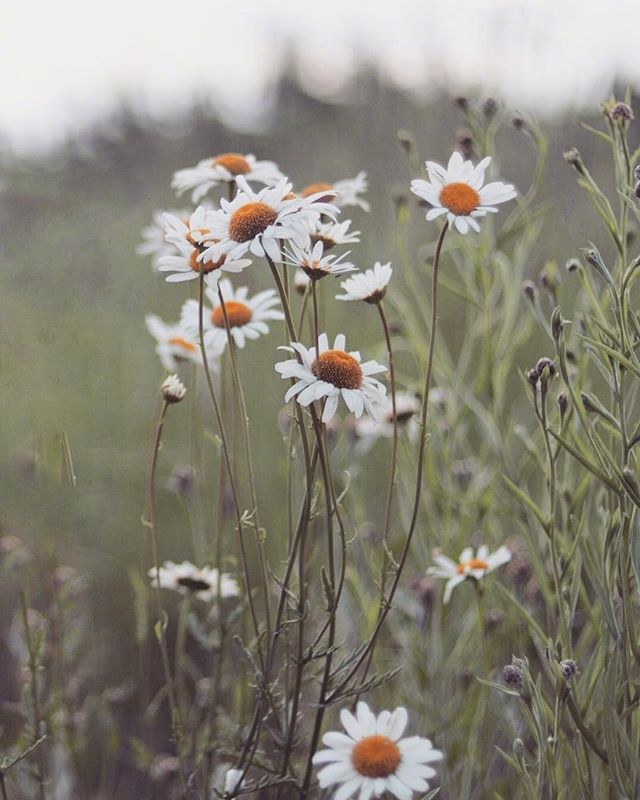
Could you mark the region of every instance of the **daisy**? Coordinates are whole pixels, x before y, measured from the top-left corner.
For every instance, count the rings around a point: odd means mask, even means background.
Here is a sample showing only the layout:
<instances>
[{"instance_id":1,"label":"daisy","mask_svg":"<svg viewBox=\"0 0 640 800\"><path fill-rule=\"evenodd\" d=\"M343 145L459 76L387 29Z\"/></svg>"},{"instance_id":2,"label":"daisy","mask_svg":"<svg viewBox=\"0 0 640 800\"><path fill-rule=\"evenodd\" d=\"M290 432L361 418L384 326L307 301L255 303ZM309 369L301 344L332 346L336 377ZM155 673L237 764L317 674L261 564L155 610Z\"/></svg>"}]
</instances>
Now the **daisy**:
<instances>
[{"instance_id":1,"label":"daisy","mask_svg":"<svg viewBox=\"0 0 640 800\"><path fill-rule=\"evenodd\" d=\"M309 232L312 243L322 242L326 251L337 245L342 245L356 243L360 243L360 231L348 231L351 224L351 220L344 220L340 223L334 222L327 222L323 223L318 219L313 219Z\"/></svg>"},{"instance_id":2,"label":"daisy","mask_svg":"<svg viewBox=\"0 0 640 800\"><path fill-rule=\"evenodd\" d=\"M152 265L155 269L159 269L159 262L161 258L175 253L175 246L167 241L165 237L164 212L160 211L156 211L153 215L152 222L141 230L143 241L135 247L138 255L145 256L152 256ZM169 212L172 216L181 217L185 217L185 212L173 211Z\"/></svg>"},{"instance_id":3,"label":"daisy","mask_svg":"<svg viewBox=\"0 0 640 800\"><path fill-rule=\"evenodd\" d=\"M228 340L224 312L219 293L223 296L229 327L229 332L239 348L243 348L247 339L254 340L269 332L267 320L284 320L284 313L274 306L280 306L276 291L272 289L265 290L248 299L248 287L238 287L235 291L229 279L222 279L218 285L218 289L207 288L206 294L212 308L205 311L204 339L206 347L216 353L223 353ZM181 315L181 324L184 329L196 335L199 323L199 303L194 300L187 300L183 307Z\"/></svg>"},{"instance_id":4,"label":"daisy","mask_svg":"<svg viewBox=\"0 0 640 800\"><path fill-rule=\"evenodd\" d=\"M345 291L345 295L336 295L336 299L346 301L361 300L371 304L375 304L381 301L385 295L392 273L391 263L383 264L376 262L373 268L357 274L342 282L341 287Z\"/></svg>"},{"instance_id":5,"label":"daisy","mask_svg":"<svg viewBox=\"0 0 640 800\"><path fill-rule=\"evenodd\" d=\"M277 363L274 368L285 379L297 379L285 394L285 403L294 398L304 407L317 400L326 399L321 420L326 423L332 419L337 409L340 396L357 419L366 411L370 416L376 416L376 408L383 402L387 387L371 376L386 371L386 367L374 361L361 362L360 352L345 352L345 335L339 334L335 339L333 348L329 348L327 335L323 333L318 338L319 352L317 357L315 347L307 348L297 342L281 349L296 353L298 357Z\"/></svg>"},{"instance_id":6,"label":"daisy","mask_svg":"<svg viewBox=\"0 0 640 800\"><path fill-rule=\"evenodd\" d=\"M147 329L156 341L156 351L164 368L170 371L175 371L181 363L188 362L202 364L201 353L199 343L196 338L197 334L193 334L181 324L166 324L158 315L150 314L145 317ZM220 356L222 351L216 349L213 343L208 343L204 340L209 364L216 370Z\"/></svg>"},{"instance_id":7,"label":"daisy","mask_svg":"<svg viewBox=\"0 0 640 800\"><path fill-rule=\"evenodd\" d=\"M323 195L312 195L305 199L291 195L291 185L284 178L271 188L266 188L255 194L243 178L239 177L237 181L239 191L232 201L220 200L221 209L213 213L211 225L212 232L209 238L213 241L203 257L205 263L211 259L216 260L223 255L232 260L240 258L248 251L258 256L267 256L274 262L281 262L280 243L288 240L303 248L309 241L309 210L313 210L314 214L323 213L333 217L337 212L336 207L320 199Z\"/></svg>"},{"instance_id":8,"label":"daisy","mask_svg":"<svg viewBox=\"0 0 640 800\"><path fill-rule=\"evenodd\" d=\"M328 200L332 197L322 197L322 193L330 192L331 191L335 192L335 199L331 200L339 208L356 205L366 211L370 211L370 204L358 195L365 193L368 189L367 173L362 171L355 178L339 180L334 183L315 183L308 186L300 193L302 197L308 197L312 195L320 195L322 199Z\"/></svg>"},{"instance_id":9,"label":"daisy","mask_svg":"<svg viewBox=\"0 0 640 800\"><path fill-rule=\"evenodd\" d=\"M199 568L187 561L177 564L171 561L166 561L157 571L155 567L149 570L148 574L151 579L152 586L178 591L182 594L195 596L205 601L213 601L218 595L219 574L217 569L207 567ZM241 593L239 586L235 579L225 572L220 575L220 598L228 598L237 596Z\"/></svg>"},{"instance_id":10,"label":"daisy","mask_svg":"<svg viewBox=\"0 0 640 800\"><path fill-rule=\"evenodd\" d=\"M490 555L487 545L481 545L474 556L473 548L465 548L460 555L458 563L440 554L435 555L434 559L438 566L427 568L427 574L448 579L445 589L444 598L444 604L449 602L453 589L468 578L478 580L511 560L513 553L504 545Z\"/></svg>"},{"instance_id":11,"label":"daisy","mask_svg":"<svg viewBox=\"0 0 640 800\"><path fill-rule=\"evenodd\" d=\"M236 180L238 176L242 176L248 181L254 181L268 185L274 185L284 177L275 163L270 161L257 161L253 154L224 153L218 156L201 160L195 167L183 169L175 172L172 181L172 188L180 195L186 191L192 190L192 201L196 203L212 188L222 183L229 183Z\"/></svg>"},{"instance_id":12,"label":"daisy","mask_svg":"<svg viewBox=\"0 0 640 800\"><path fill-rule=\"evenodd\" d=\"M336 275L353 271L357 268L350 262L341 261L347 256L348 252L340 256L330 255L323 255L324 244L320 241L302 248L293 244L286 254L290 265L300 267L310 280L318 280L329 275Z\"/></svg>"},{"instance_id":13,"label":"daisy","mask_svg":"<svg viewBox=\"0 0 640 800\"><path fill-rule=\"evenodd\" d=\"M381 404L377 413L377 419L367 418L359 419L354 428L354 432L357 438L374 440L380 437L392 438L394 429L393 403L389 395ZM406 429L410 438L414 438L418 430L416 416L420 410L421 406L420 400L416 395L405 392L397 392L395 397L396 411L395 418L399 430Z\"/></svg>"},{"instance_id":14,"label":"daisy","mask_svg":"<svg viewBox=\"0 0 640 800\"><path fill-rule=\"evenodd\" d=\"M182 401L184 399L186 392L186 388L176 374L170 374L163 383L160 390L163 398L168 404L175 404Z\"/></svg>"},{"instance_id":15,"label":"daisy","mask_svg":"<svg viewBox=\"0 0 640 800\"><path fill-rule=\"evenodd\" d=\"M411 181L411 191L434 207L425 214L428 222L446 213L449 225L454 225L461 234L467 233L469 228L479 232L479 225L475 219L497 211L496 205L514 199L517 193L512 185L496 181L483 186L485 170L492 159L486 156L475 168L471 161L464 161L462 155L456 151L451 156L446 169L434 162L426 161L430 182L420 179Z\"/></svg>"},{"instance_id":16,"label":"daisy","mask_svg":"<svg viewBox=\"0 0 640 800\"><path fill-rule=\"evenodd\" d=\"M364 702L358 702L355 716L344 708L339 715L346 734L332 731L324 735L322 741L329 748L315 753L312 760L315 765L325 765L318 771L318 780L321 788L341 784L333 796L333 800L347 800L359 791L358 800L369 800L389 792L400 800L410 800L415 792L425 793L429 788L428 780L437 774L429 764L441 760L444 755L438 750L434 749L430 740L417 736L401 738L408 722L408 714L405 708L399 707L392 712L383 710L377 717Z\"/></svg>"}]
</instances>

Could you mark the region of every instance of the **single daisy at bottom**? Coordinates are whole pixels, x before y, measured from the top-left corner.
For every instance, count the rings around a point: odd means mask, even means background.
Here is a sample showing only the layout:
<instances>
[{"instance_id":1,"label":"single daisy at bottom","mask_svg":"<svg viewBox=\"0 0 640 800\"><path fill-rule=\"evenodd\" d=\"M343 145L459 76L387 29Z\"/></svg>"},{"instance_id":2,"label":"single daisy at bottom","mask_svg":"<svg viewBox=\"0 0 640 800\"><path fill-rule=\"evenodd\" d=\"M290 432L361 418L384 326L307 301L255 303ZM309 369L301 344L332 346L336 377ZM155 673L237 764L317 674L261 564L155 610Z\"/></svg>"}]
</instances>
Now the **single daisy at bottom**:
<instances>
[{"instance_id":1,"label":"single daisy at bottom","mask_svg":"<svg viewBox=\"0 0 640 800\"><path fill-rule=\"evenodd\" d=\"M368 800L388 792L400 800L411 800L414 791L425 793L429 788L428 780L437 774L429 764L442 759L443 755L439 750L434 749L430 740L417 736L401 738L408 721L408 714L405 708L399 707L392 712L385 710L376 717L365 702L358 702L355 716L345 709L341 710L340 719L347 733L331 732L325 734L322 741L328 749L317 752L313 757L314 765L325 765L318 772L318 781L322 789L339 783L332 800L346 800L358 792L358 800Z\"/></svg>"},{"instance_id":2,"label":"single daisy at bottom","mask_svg":"<svg viewBox=\"0 0 640 800\"><path fill-rule=\"evenodd\" d=\"M294 398L305 407L317 400L326 399L321 420L326 423L333 419L341 396L349 410L358 418L365 412L376 418L377 409L385 399L386 387L372 376L386 371L386 367L374 361L362 362L358 351L345 352L346 340L342 333L335 337L333 348L329 348L328 337L323 333L318 338L319 356L315 347L307 348L298 342L292 342L291 347L279 348L295 353L299 356L276 364L275 369L285 379L292 379L296 381L285 394L285 403Z\"/></svg>"},{"instance_id":3,"label":"single daisy at bottom","mask_svg":"<svg viewBox=\"0 0 640 800\"><path fill-rule=\"evenodd\" d=\"M495 569L509 562L513 556L508 547L502 545L495 553L490 553L487 545L481 545L475 554L473 548L466 548L461 552L458 563L447 557L437 553L434 557L437 566L428 568L426 574L448 579L445 588L443 602L447 604L455 587L468 579L480 580Z\"/></svg>"}]
</instances>

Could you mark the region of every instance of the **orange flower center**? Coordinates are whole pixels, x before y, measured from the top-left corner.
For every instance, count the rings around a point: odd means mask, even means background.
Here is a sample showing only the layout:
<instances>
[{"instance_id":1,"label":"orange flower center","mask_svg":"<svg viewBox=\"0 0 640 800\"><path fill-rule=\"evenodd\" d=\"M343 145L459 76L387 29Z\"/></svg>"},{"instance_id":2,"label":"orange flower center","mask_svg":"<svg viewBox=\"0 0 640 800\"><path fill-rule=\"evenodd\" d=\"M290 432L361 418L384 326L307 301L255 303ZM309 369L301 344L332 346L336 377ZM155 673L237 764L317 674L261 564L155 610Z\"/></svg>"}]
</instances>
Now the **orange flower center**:
<instances>
[{"instance_id":1,"label":"orange flower center","mask_svg":"<svg viewBox=\"0 0 640 800\"><path fill-rule=\"evenodd\" d=\"M180 337L174 337L169 339L169 344L176 346L188 352L192 353L197 351L196 345Z\"/></svg>"},{"instance_id":2,"label":"orange flower center","mask_svg":"<svg viewBox=\"0 0 640 800\"><path fill-rule=\"evenodd\" d=\"M237 242L242 243L249 241L265 231L270 225L274 224L277 218L277 213L272 207L267 204L260 202L253 202L240 207L232 214L229 226L229 233L232 239Z\"/></svg>"},{"instance_id":3,"label":"orange flower center","mask_svg":"<svg viewBox=\"0 0 640 800\"><path fill-rule=\"evenodd\" d=\"M486 571L489 565L486 561L479 559L475 558L465 562L463 562L457 565L457 574L464 574L471 570L481 570Z\"/></svg>"},{"instance_id":4,"label":"orange flower center","mask_svg":"<svg viewBox=\"0 0 640 800\"><path fill-rule=\"evenodd\" d=\"M202 272L208 274L218 269L224 264L226 257L225 253L216 261L201 262L197 260L199 255L199 250L194 249L191 254L189 263L192 270L199 273Z\"/></svg>"},{"instance_id":5,"label":"orange flower center","mask_svg":"<svg viewBox=\"0 0 640 800\"><path fill-rule=\"evenodd\" d=\"M358 773L370 778L386 778L395 772L401 761L401 754L396 742L383 735L371 735L360 740L353 749L351 757L353 766Z\"/></svg>"},{"instance_id":6,"label":"orange flower center","mask_svg":"<svg viewBox=\"0 0 640 800\"><path fill-rule=\"evenodd\" d=\"M214 166L220 166L224 168L230 173L235 176L245 174L251 171L251 166L245 157L237 153L225 153L217 157L213 162Z\"/></svg>"},{"instance_id":7,"label":"orange flower center","mask_svg":"<svg viewBox=\"0 0 640 800\"><path fill-rule=\"evenodd\" d=\"M341 350L328 350L312 363L312 373L321 380L328 382L341 389L358 389L362 385L363 375L360 365L354 357Z\"/></svg>"},{"instance_id":8,"label":"orange flower center","mask_svg":"<svg viewBox=\"0 0 640 800\"><path fill-rule=\"evenodd\" d=\"M304 199L316 193L332 190L334 188L332 184L326 183L313 183L302 190L301 195ZM334 199L334 194L330 194L317 198L317 202L329 202Z\"/></svg>"},{"instance_id":9,"label":"orange flower center","mask_svg":"<svg viewBox=\"0 0 640 800\"><path fill-rule=\"evenodd\" d=\"M253 315L253 311L250 307L243 303L235 301L226 301L225 306L229 327L239 327L244 325L251 321ZM226 327L223 306L219 305L213 311L211 315L211 319L214 326L224 329Z\"/></svg>"},{"instance_id":10,"label":"orange flower center","mask_svg":"<svg viewBox=\"0 0 640 800\"><path fill-rule=\"evenodd\" d=\"M460 216L466 216L476 209L480 202L480 196L476 190L466 183L460 182L456 182L444 186L440 192L439 197L440 202L455 215Z\"/></svg>"},{"instance_id":11,"label":"orange flower center","mask_svg":"<svg viewBox=\"0 0 640 800\"><path fill-rule=\"evenodd\" d=\"M305 274L312 279L316 280L326 276L328 273L318 267L320 263L318 260L313 260L312 262L306 261L301 264L301 267Z\"/></svg>"}]
</instances>

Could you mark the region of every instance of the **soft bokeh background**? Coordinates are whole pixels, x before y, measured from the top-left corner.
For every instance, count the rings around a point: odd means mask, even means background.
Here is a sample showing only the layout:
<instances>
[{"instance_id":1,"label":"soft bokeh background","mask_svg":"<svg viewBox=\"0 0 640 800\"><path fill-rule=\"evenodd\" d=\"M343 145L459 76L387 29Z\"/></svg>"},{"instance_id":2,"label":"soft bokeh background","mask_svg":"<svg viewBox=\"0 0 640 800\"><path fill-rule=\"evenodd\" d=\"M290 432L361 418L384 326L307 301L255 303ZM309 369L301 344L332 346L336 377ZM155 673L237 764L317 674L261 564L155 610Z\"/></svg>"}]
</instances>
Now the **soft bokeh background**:
<instances>
[{"instance_id":1,"label":"soft bokeh background","mask_svg":"<svg viewBox=\"0 0 640 800\"><path fill-rule=\"evenodd\" d=\"M146 473L157 386L163 375L142 319L149 310L174 319L189 289L165 283L135 251L141 229L155 209L176 206L169 185L172 171L229 149L276 160L297 186L369 172L371 214L355 210L354 227L364 233L352 256L361 268L388 259L403 273L392 235L395 199L407 190L412 175L396 136L400 127L413 132L421 157L446 160L464 123L451 98L464 92L475 101L491 93L499 97L501 114L538 114L550 136L550 164L542 195L549 203L548 221L529 273L537 275L551 255L561 264L594 235L593 224L561 154L568 145L577 145L605 186L611 184L594 142L583 132L577 119L597 119L598 105L615 88L640 82L639 13L636 4L472 2L395 2L362 9L357 1L325 4L265 3L190 3L188 10L166 3L113 3L97 8L66 1L34 10L25 3L5 3L0 14L0 66L3 76L0 129L4 142L0 181L0 296L2 415L0 430L0 534L21 537L54 563L71 563L90 575L99 634L114 648L113 672L127 664L132 618L127 569L139 559ZM284 390L272 367L281 332L248 347L242 355L250 412L261 411L254 432L259 475L270 475L260 486L269 531L281 525L285 474L273 473L274 454L282 444L276 421ZM190 558L185 510L169 491L161 491L162 558ZM500 171L518 186L526 186L534 162L522 132L508 128L499 141ZM172 465L189 461L187 415L170 425L160 476L165 481ZM362 348L380 344L373 317L366 323L341 309L340 325L349 333L358 330ZM444 299L443 326L455 339L455 299ZM415 213L414 242L433 237L433 229L420 226ZM64 452L70 452L77 482L71 487ZM252 286L265 286L259 274L252 274Z\"/></svg>"}]
</instances>

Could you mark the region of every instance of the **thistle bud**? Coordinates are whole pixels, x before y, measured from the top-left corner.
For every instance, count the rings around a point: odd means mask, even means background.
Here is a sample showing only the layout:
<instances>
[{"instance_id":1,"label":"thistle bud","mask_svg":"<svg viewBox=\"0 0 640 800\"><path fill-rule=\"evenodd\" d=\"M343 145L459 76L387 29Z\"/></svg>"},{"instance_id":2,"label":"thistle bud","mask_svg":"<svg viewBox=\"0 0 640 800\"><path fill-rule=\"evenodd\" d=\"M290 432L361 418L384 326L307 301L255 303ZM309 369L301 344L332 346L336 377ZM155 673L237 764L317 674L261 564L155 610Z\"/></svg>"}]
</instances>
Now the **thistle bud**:
<instances>
[{"instance_id":1,"label":"thistle bud","mask_svg":"<svg viewBox=\"0 0 640 800\"><path fill-rule=\"evenodd\" d=\"M180 380L176 374L171 374L166 378L161 387L161 394L166 403L174 404L182 401L186 393L186 389L184 385Z\"/></svg>"}]
</instances>

